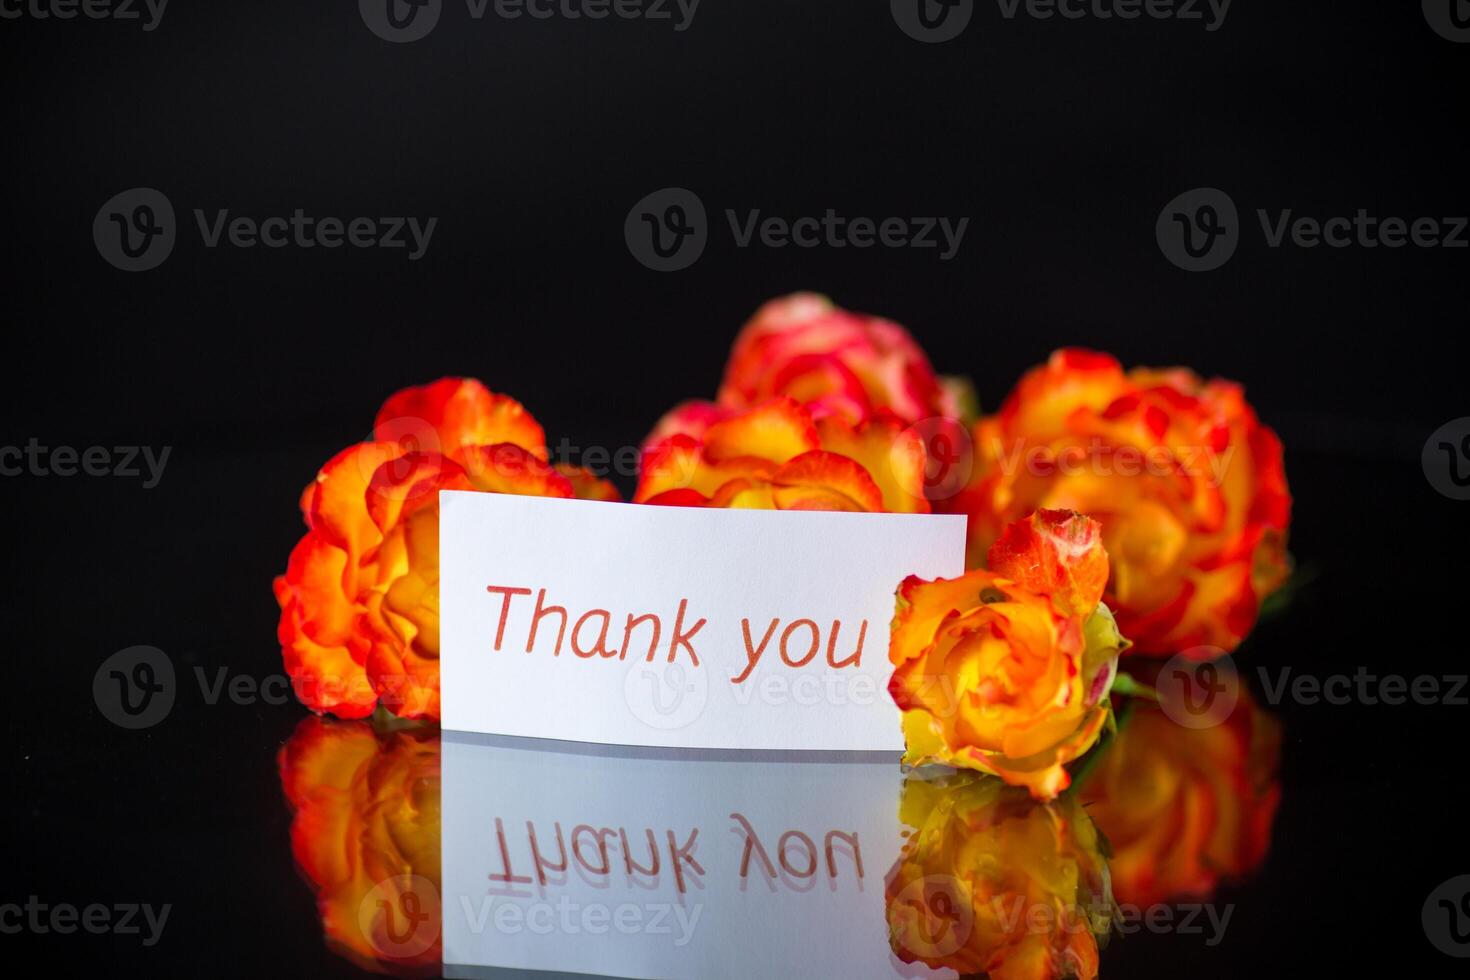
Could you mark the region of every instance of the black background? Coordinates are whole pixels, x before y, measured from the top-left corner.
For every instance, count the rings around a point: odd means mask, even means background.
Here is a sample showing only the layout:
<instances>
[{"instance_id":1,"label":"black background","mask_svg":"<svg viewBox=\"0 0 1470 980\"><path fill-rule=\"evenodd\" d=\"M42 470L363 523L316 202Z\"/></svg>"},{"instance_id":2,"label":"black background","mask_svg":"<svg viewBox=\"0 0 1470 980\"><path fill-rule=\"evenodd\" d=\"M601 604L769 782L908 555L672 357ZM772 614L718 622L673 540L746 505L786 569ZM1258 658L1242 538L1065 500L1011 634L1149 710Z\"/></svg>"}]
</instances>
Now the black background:
<instances>
[{"instance_id":1,"label":"black background","mask_svg":"<svg viewBox=\"0 0 1470 980\"><path fill-rule=\"evenodd\" d=\"M108 725L89 696L93 671L113 651L138 643L164 648L183 672L197 665L261 677L280 669L270 584L302 530L295 498L322 460L367 433L380 400L399 387L462 373L522 399L556 441L615 447L636 443L661 412L683 398L712 395L733 333L763 300L802 288L909 325L940 371L970 375L992 409L1022 371L1065 343L1109 349L1128 364L1180 364L1243 381L1263 418L1282 434L1296 504L1291 548L1315 576L1286 615L1262 625L1239 659L1311 672L1464 672L1466 505L1433 492L1417 461L1428 433L1466 409L1466 250L1267 248L1254 210L1435 217L1467 214L1464 98L1470 50L1433 34L1416 4L1235 1L1220 31L1178 21L1006 20L987 2L958 40L925 46L901 33L883 2L704 0L686 33L663 21L474 21L452 0L428 39L392 46L369 33L352 4L173 3L155 32L115 22L0 20L4 401L2 444L173 446L163 481L20 476L0 481L6 513L6 833L0 901L173 903L163 942L147 950L130 937L3 936L0 946L31 948L58 972L343 975L352 968L325 950L309 890L292 869L274 753L305 709L180 701L164 725L136 734ZM1460 800L1467 707L1283 705L1285 795L1267 868L1220 899L1239 903L1225 943L1210 950L1190 936L1126 936L1103 955L1104 976L1283 976L1393 968L1407 975L1448 975L1458 963L1433 952L1418 922L1421 902L1443 879L1470 871ZM402 251L203 248L191 209L264 217L300 207L317 216L433 215L441 219L425 259L409 263ZM723 209L795 217L831 208L844 215L970 217L959 256L943 263L933 250L735 248ZM638 198L667 185L693 189L712 213L711 245L691 269L662 275L638 265L622 242L623 217ZM151 273L120 273L98 257L90 225L103 201L134 185L162 189L185 225L173 257ZM1153 223L1168 199L1198 185L1227 190L1247 227L1235 258L1214 273L1185 274L1159 253Z\"/></svg>"}]
</instances>

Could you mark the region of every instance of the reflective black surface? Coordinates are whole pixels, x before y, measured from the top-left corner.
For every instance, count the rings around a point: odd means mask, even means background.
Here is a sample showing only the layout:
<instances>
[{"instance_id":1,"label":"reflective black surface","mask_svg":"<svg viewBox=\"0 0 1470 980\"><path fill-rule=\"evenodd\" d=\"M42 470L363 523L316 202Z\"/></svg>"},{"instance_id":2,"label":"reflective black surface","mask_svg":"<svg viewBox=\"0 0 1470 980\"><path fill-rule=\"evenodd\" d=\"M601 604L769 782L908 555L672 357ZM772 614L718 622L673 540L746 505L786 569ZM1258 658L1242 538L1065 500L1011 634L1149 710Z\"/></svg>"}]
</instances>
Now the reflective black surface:
<instances>
[{"instance_id":1,"label":"reflective black surface","mask_svg":"<svg viewBox=\"0 0 1470 980\"><path fill-rule=\"evenodd\" d=\"M35 498L33 519L16 530L17 553L33 556L36 571L20 588L30 599L25 629L34 633L10 718L13 791L6 895L74 905L148 903L173 906L158 943L146 948L140 936L21 932L5 944L36 951L64 973L84 968L177 974L206 964L233 975L275 970L346 975L357 967L327 947L309 879L296 867L277 753L308 714L296 703L208 703L195 674L263 679L280 669L271 640L276 614L264 584L279 561L262 542L295 533L286 514L273 521L252 497L290 499L276 470L219 454L210 465L184 460L154 495L125 499L117 489L58 484L58 492ZM1454 798L1463 706L1268 703L1256 666L1324 677L1364 666L1379 673L1456 673L1450 648L1433 642L1454 608L1447 510L1407 467L1380 467L1370 484L1354 479L1359 467L1309 457L1295 461L1292 475L1299 500L1296 553L1319 572L1285 613L1266 620L1236 659L1264 710L1282 721L1281 797L1264 863L1242 881L1225 883L1210 901L1235 907L1222 941L1207 947L1203 936L1149 931L1114 938L1101 957L1103 975L1141 976L1311 969L1313 964L1414 964L1429 975L1444 975L1455 963L1432 948L1420 920L1421 907L1437 884L1464 872ZM167 719L143 732L122 731L102 717L91 698L92 674L114 647L150 639L170 655L180 676L179 695ZM1349 516L1379 493L1420 499L1421 510L1397 512L1397 550L1417 557L1370 569ZM769 790L753 779L728 788L729 799L802 807L823 801L781 766L771 766ZM895 760L877 786L871 812L897 813L902 776ZM48 529L57 527L73 542L98 542L66 556L44 546ZM578 784L548 765L548 793L575 795ZM221 500L239 501L232 522L219 520ZM528 787L507 804L538 806ZM815 926L795 915L782 923L799 932Z\"/></svg>"}]
</instances>

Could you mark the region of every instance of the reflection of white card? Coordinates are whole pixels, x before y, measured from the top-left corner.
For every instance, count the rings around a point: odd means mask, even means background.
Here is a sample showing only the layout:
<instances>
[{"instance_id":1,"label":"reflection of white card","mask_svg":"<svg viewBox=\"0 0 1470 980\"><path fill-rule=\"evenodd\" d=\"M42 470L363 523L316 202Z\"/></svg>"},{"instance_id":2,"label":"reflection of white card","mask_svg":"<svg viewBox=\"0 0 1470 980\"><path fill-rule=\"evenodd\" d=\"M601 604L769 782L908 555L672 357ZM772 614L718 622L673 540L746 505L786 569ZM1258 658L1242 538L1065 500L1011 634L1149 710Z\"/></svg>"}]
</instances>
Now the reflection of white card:
<instances>
[{"instance_id":1,"label":"reflection of white card","mask_svg":"<svg viewBox=\"0 0 1470 980\"><path fill-rule=\"evenodd\" d=\"M884 881L903 843L897 814L902 773L891 757L851 753L801 756L660 749L571 746L451 733L442 740L442 905L445 976L461 978L591 974L649 978L837 977L882 980L950 975L900 961L889 946Z\"/></svg>"},{"instance_id":2,"label":"reflection of white card","mask_svg":"<svg viewBox=\"0 0 1470 980\"><path fill-rule=\"evenodd\" d=\"M955 577L964 571L965 518L961 516L786 512L645 506L468 492L442 492L440 554L442 724L446 729L587 742L734 749L901 750L900 714L885 689L891 672L887 652L895 589L906 575Z\"/></svg>"}]
</instances>

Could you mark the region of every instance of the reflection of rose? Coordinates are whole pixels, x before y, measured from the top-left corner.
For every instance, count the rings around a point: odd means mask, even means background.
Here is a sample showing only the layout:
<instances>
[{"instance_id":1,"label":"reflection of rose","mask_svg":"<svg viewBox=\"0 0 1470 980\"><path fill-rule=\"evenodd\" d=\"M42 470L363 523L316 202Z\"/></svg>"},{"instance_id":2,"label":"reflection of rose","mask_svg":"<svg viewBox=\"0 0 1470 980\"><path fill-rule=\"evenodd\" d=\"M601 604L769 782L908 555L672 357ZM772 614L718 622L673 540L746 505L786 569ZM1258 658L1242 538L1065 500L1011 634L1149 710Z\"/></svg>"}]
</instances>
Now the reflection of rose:
<instances>
[{"instance_id":1,"label":"reflection of rose","mask_svg":"<svg viewBox=\"0 0 1470 980\"><path fill-rule=\"evenodd\" d=\"M991 553L991 569L971 572L957 579L926 582L911 576L899 588L889 653L895 668L889 690L903 713L907 764L934 762L995 774L1043 799L1057 796L1071 781L1064 767L1094 746L1110 713L1109 695L1120 651L1126 647L1107 608L1099 602L1108 567L1095 520L1067 512L1043 511L1009 529Z\"/></svg>"},{"instance_id":2,"label":"reflection of rose","mask_svg":"<svg viewBox=\"0 0 1470 980\"><path fill-rule=\"evenodd\" d=\"M336 722L311 716L303 720L278 756L282 786L295 814L290 835L295 860L315 891L325 934L333 947L365 969L413 975L436 975L442 958L438 912L440 880L440 745L438 729L418 727L382 732L365 722Z\"/></svg>"},{"instance_id":3,"label":"reflection of rose","mask_svg":"<svg viewBox=\"0 0 1470 980\"><path fill-rule=\"evenodd\" d=\"M377 419L374 441L350 447L328 462L302 496L301 505L309 530L292 552L286 573L274 582L282 612L278 631L285 663L300 699L311 708L345 717L365 717L380 703L402 716L438 718L438 489L458 489L564 497L579 494L603 500L616 497L609 484L584 473L548 466L542 429L520 404L472 380L446 379L424 387L406 389L387 400Z\"/></svg>"},{"instance_id":4,"label":"reflection of rose","mask_svg":"<svg viewBox=\"0 0 1470 980\"><path fill-rule=\"evenodd\" d=\"M975 426L976 475L963 493L945 502L945 507L970 514L970 561L978 562L1006 524L1038 508L1069 508L1098 518L1113 566L1107 597L1122 629L1143 653L1163 655L1208 645L1232 651L1255 623L1260 601L1282 583L1287 573L1285 542L1291 508L1279 440L1260 422L1237 384L1218 380L1204 382L1186 369L1124 371L1112 357L1079 350L1062 350L1025 375L997 413Z\"/></svg>"},{"instance_id":5,"label":"reflection of rose","mask_svg":"<svg viewBox=\"0 0 1470 980\"><path fill-rule=\"evenodd\" d=\"M1050 980L1072 977L1088 980L1097 976L1099 940L1106 937L1112 918L1107 866L1099 837L1082 805L1070 794L1046 805L992 778L966 773L935 781L910 774L904 782L899 814L908 840L886 880L885 895L891 947L902 961L1003 980Z\"/></svg>"},{"instance_id":6,"label":"reflection of rose","mask_svg":"<svg viewBox=\"0 0 1470 980\"><path fill-rule=\"evenodd\" d=\"M1221 881L1241 877L1259 866L1267 854L1273 818L1282 793L1277 776L1281 742L1280 724L1256 705L1244 684L1232 714L1219 725L1197 729L1177 726L1157 705L1140 701L1134 705L1119 734L1078 789L1092 817L1110 841L1115 889L1120 901L1144 906L1169 900L1207 898Z\"/></svg>"},{"instance_id":7,"label":"reflection of rose","mask_svg":"<svg viewBox=\"0 0 1470 980\"><path fill-rule=\"evenodd\" d=\"M676 433L649 448L644 455L636 502L755 509L928 512L930 506L923 493L924 453L922 441L890 415L880 415L855 426L836 416L815 421L809 411L790 398L779 398L715 422L698 437Z\"/></svg>"},{"instance_id":8,"label":"reflection of rose","mask_svg":"<svg viewBox=\"0 0 1470 980\"><path fill-rule=\"evenodd\" d=\"M957 417L963 409L964 392L937 379L924 352L904 328L888 320L851 313L814 294L800 293L766 303L744 327L734 343L716 403L692 401L677 407L659 422L649 439L650 445L679 432L697 438L712 424L775 397L790 397L807 407L815 418L834 416L856 425L882 412L908 425L929 417Z\"/></svg>"}]
</instances>

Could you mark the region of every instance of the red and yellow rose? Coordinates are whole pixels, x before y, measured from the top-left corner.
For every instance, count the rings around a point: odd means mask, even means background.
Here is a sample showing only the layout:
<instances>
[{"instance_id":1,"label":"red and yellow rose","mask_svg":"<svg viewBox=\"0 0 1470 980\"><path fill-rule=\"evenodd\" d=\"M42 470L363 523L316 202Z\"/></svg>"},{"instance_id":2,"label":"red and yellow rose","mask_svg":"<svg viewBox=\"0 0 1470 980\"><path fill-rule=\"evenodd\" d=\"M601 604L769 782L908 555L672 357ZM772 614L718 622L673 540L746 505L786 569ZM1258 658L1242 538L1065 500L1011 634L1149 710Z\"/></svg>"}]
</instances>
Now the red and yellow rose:
<instances>
[{"instance_id":1,"label":"red and yellow rose","mask_svg":"<svg viewBox=\"0 0 1470 980\"><path fill-rule=\"evenodd\" d=\"M1207 646L1232 651L1254 625L1261 601L1284 582L1289 568L1285 547L1291 508L1279 439L1259 421L1238 384L1222 380L1203 381L1187 369L1123 369L1111 356L1069 348L1026 374L995 415L983 419L974 427L975 476L963 492L943 503L943 509L970 515L970 560L976 564L1009 523L1039 508L1070 508L1099 519L1113 570L1106 595L1122 630L1134 641L1136 652L1161 655Z\"/></svg>"},{"instance_id":2,"label":"red and yellow rose","mask_svg":"<svg viewBox=\"0 0 1470 980\"><path fill-rule=\"evenodd\" d=\"M299 698L314 710L349 718L367 717L379 704L406 718L439 718L438 490L453 489L563 497L617 498L611 485L588 474L548 465L543 429L519 403L472 380L446 379L393 395L379 413L372 441L347 448L327 463L300 498L309 530L290 555L286 573L274 581L281 612L278 633L286 667Z\"/></svg>"},{"instance_id":3,"label":"red and yellow rose","mask_svg":"<svg viewBox=\"0 0 1470 980\"><path fill-rule=\"evenodd\" d=\"M911 576L900 586L890 640L890 658L895 667L889 690L903 714L907 764L939 763L994 774L1044 800L1056 797L1071 781L1065 767L1095 745L1110 715L1109 695L1120 651L1128 647L1101 598L1109 570L1096 521L1068 511L1041 511L1011 526L990 550L990 569L975 570L957 579L927 582Z\"/></svg>"},{"instance_id":4,"label":"red and yellow rose","mask_svg":"<svg viewBox=\"0 0 1470 980\"><path fill-rule=\"evenodd\" d=\"M930 506L923 493L924 448L921 440L894 416L884 413L855 424L837 415L815 419L809 409L786 396L735 413L710 425L699 437L680 432L665 438L645 450L635 501L641 503L764 509L927 513Z\"/></svg>"},{"instance_id":5,"label":"red and yellow rose","mask_svg":"<svg viewBox=\"0 0 1470 980\"><path fill-rule=\"evenodd\" d=\"M824 296L800 293L767 302L737 335L715 402L691 401L678 406L658 423L648 441L651 445L677 433L699 438L709 426L774 398L789 397L806 406L814 418L836 417L856 425L882 412L908 425L930 417L956 417L966 413L969 394L962 384L936 376L925 353L905 328L889 320L842 310Z\"/></svg>"},{"instance_id":6,"label":"red and yellow rose","mask_svg":"<svg viewBox=\"0 0 1470 980\"><path fill-rule=\"evenodd\" d=\"M1091 980L1098 975L1099 947L1109 935L1113 908L1103 844L1087 812L1072 793L1052 803L1040 803L994 779L966 772L935 781L910 774L903 783L900 820L908 829L906 843L884 886L891 948L902 961L994 980Z\"/></svg>"}]
</instances>

